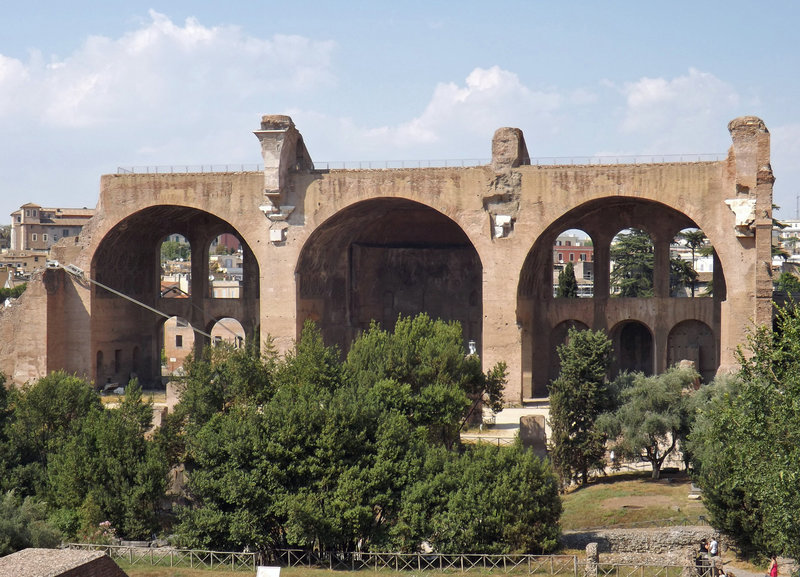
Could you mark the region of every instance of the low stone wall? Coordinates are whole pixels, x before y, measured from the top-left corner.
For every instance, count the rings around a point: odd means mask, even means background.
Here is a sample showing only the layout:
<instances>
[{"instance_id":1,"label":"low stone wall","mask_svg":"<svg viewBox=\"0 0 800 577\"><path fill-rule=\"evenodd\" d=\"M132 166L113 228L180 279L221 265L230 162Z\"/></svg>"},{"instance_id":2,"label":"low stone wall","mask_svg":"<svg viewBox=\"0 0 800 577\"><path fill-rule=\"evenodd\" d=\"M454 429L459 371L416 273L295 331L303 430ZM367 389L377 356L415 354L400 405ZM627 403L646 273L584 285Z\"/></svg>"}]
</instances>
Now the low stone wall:
<instances>
[{"instance_id":1,"label":"low stone wall","mask_svg":"<svg viewBox=\"0 0 800 577\"><path fill-rule=\"evenodd\" d=\"M720 542L722 552L725 546L717 532L709 526L678 526L674 527L615 529L607 529L578 532L567 532L562 535L561 542L565 548L585 550L588 544L597 543L600 563L648 563L657 561L661 564L686 565L692 563L702 539L710 540L712 536L716 536Z\"/></svg>"}]
</instances>

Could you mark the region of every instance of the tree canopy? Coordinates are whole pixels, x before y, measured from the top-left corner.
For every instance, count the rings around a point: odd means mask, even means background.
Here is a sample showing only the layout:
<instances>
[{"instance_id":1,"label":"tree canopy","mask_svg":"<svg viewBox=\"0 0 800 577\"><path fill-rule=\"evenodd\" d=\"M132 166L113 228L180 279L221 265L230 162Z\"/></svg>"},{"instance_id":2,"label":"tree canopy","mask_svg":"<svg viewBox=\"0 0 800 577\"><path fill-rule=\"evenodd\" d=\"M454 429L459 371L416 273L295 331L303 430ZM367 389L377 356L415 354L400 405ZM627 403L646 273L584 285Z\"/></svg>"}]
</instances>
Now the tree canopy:
<instances>
[{"instance_id":1,"label":"tree canopy","mask_svg":"<svg viewBox=\"0 0 800 577\"><path fill-rule=\"evenodd\" d=\"M613 263L611 274L611 286L615 287L617 296L624 297L649 297L653 295L654 247L649 235L644 230L633 228L628 231L617 235L610 249L610 257Z\"/></svg>"},{"instance_id":2,"label":"tree canopy","mask_svg":"<svg viewBox=\"0 0 800 577\"><path fill-rule=\"evenodd\" d=\"M597 428L608 437L609 447L619 456L633 460L649 462L652 467L652 478L658 480L663 463L678 447L679 441L689 427L688 398L700 376L693 369L674 367L659 375L649 376L639 373L634 375L630 384L619 391L618 407L615 411L602 414L597 420Z\"/></svg>"},{"instance_id":3,"label":"tree canopy","mask_svg":"<svg viewBox=\"0 0 800 577\"><path fill-rule=\"evenodd\" d=\"M356 549L414 551L426 540L441 551L507 552L514 551L549 551L556 545L560 507L555 478L549 466L522 448L458 448L458 431L474 406L499 404L506 370L501 364L483 374L478 357L466 353L459 325L421 316L399 319L393 332L373 325L354 342L344 363L336 350L325 345L316 326L307 323L293 350L281 359L263 359L270 393L257 398L251 395L223 395L228 400L210 400L203 421L183 419L189 504L180 510L176 532L184 546L264 550L282 546L347 551ZM208 397L196 394L225 358L188 364L185 400ZM467 517L474 529L464 532Z\"/></svg>"},{"instance_id":4,"label":"tree canopy","mask_svg":"<svg viewBox=\"0 0 800 577\"><path fill-rule=\"evenodd\" d=\"M575 276L573 263L569 262L559 273L558 278L558 286L556 296L558 298L578 298L578 284Z\"/></svg>"},{"instance_id":5,"label":"tree canopy","mask_svg":"<svg viewBox=\"0 0 800 577\"><path fill-rule=\"evenodd\" d=\"M561 365L559 377L550 383L550 416L552 435L550 455L557 472L565 484L572 482L585 483L588 479L590 471L604 469L605 437L595 426L595 421L598 416L612 407L612 397L607 378L612 352L612 343L604 332L570 328L566 342L557 349Z\"/></svg>"},{"instance_id":6,"label":"tree canopy","mask_svg":"<svg viewBox=\"0 0 800 577\"><path fill-rule=\"evenodd\" d=\"M800 556L800 518L796 513L800 508L800 360L800 308L791 305L778 310L776 331L763 326L752 333L747 348L738 352L740 371L731 378L719 379L707 388L703 403L697 403L697 422L690 436L691 448L698 482L703 491L703 498L714 526L733 537L746 553L772 553L793 557Z\"/></svg>"},{"instance_id":7,"label":"tree canopy","mask_svg":"<svg viewBox=\"0 0 800 577\"><path fill-rule=\"evenodd\" d=\"M144 400L137 381L129 382L124 399L111 409L101 403L97 392L83 379L57 372L20 389L0 389L0 477L6 496L0 506L9 518L0 522L0 548L43 543L48 535L107 543L114 537L144 539L166 529L175 535L175 544L210 549L264 551L279 547L348 551L357 549L417 551L424 541L442 552L549 552L558 544L560 505L557 480L550 465L522 447L463 446L458 432L471 415L500 405L507 371L501 362L483 373L478 355L466 352L460 326L423 316L399 319L392 332L374 325L356 340L345 362L337 349L326 346L317 327L308 322L291 352L279 357L267 342L264 353L219 345L187 361L180 402L157 430L151 430L152 404ZM185 470L186 480L173 516L162 511L170 466Z\"/></svg>"}]
</instances>

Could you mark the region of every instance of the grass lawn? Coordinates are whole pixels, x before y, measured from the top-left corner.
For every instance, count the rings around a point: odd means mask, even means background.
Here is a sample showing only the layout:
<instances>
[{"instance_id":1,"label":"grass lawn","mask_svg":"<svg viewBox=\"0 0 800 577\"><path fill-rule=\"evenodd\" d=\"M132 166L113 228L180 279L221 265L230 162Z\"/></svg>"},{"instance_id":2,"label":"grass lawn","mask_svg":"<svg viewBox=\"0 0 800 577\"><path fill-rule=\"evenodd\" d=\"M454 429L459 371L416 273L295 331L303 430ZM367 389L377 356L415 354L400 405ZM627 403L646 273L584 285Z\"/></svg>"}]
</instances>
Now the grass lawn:
<instances>
[{"instance_id":1,"label":"grass lawn","mask_svg":"<svg viewBox=\"0 0 800 577\"><path fill-rule=\"evenodd\" d=\"M700 515L706 515L706 510L701 500L689 500L691 482L685 474L664 475L662 479L655 481L650 480L650 472L638 474L619 474L602 477L586 486L572 491L563 496L564 509L562 520L562 530L574 530L621 524L651 522L667 519L677 519L691 523L696 522Z\"/></svg>"}]
</instances>

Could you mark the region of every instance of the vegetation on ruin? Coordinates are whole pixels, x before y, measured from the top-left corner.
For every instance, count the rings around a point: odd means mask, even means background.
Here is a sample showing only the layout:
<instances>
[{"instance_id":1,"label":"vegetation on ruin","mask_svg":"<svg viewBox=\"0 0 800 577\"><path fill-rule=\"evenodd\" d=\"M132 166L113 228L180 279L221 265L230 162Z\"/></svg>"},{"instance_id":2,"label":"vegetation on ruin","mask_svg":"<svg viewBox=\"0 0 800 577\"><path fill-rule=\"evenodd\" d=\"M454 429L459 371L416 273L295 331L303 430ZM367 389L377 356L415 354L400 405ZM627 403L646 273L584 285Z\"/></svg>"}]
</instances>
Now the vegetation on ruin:
<instances>
[{"instance_id":1,"label":"vegetation on ruin","mask_svg":"<svg viewBox=\"0 0 800 577\"><path fill-rule=\"evenodd\" d=\"M25 291L27 287L27 283L22 283L12 288L8 288L0 287L0 301L3 301L8 298L18 298Z\"/></svg>"}]
</instances>

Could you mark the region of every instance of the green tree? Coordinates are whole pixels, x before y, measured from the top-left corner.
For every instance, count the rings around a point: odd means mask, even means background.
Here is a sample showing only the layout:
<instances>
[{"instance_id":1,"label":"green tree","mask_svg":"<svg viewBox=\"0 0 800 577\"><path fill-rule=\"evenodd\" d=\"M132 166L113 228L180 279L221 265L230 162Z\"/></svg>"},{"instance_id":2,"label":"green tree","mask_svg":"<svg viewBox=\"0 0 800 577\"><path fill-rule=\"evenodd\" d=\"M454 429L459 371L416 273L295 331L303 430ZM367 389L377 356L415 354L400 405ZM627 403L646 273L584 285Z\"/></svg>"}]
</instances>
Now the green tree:
<instances>
[{"instance_id":1,"label":"green tree","mask_svg":"<svg viewBox=\"0 0 800 577\"><path fill-rule=\"evenodd\" d=\"M800 518L796 513L800 508L800 413L797 409L800 404L800 309L793 305L778 309L774 333L769 327L760 327L751 334L747 348L737 353L741 369L734 378L715 381L708 389L707 402L698 406L696 423L690 437L697 480L703 491L703 498L714 526L734 538L745 553L754 554L774 553L791 557L800 556Z\"/></svg>"},{"instance_id":2,"label":"green tree","mask_svg":"<svg viewBox=\"0 0 800 577\"><path fill-rule=\"evenodd\" d=\"M47 519L47 508L45 503L36 500L32 497L20 498L11 490L0 496L0 557L29 547L46 548L54 548L61 542L61 536L59 532Z\"/></svg>"},{"instance_id":3,"label":"green tree","mask_svg":"<svg viewBox=\"0 0 800 577\"><path fill-rule=\"evenodd\" d=\"M165 492L168 467L166 458L158 445L146 437L152 421L152 402L143 402L138 384L134 379L127 388L126 396L119 408L111 409L95 408L49 457L47 469L47 499L55 509L76 511L97 509L98 514L82 518L84 528L96 527L98 515L104 520L108 520L126 538L145 539L158 529L159 504Z\"/></svg>"},{"instance_id":4,"label":"green tree","mask_svg":"<svg viewBox=\"0 0 800 577\"><path fill-rule=\"evenodd\" d=\"M569 262L559 273L558 278L558 287L556 297L559 298L578 298L578 284L575 276L573 263Z\"/></svg>"},{"instance_id":5,"label":"green tree","mask_svg":"<svg viewBox=\"0 0 800 577\"><path fill-rule=\"evenodd\" d=\"M5 489L14 488L22 496L41 494L45 489L45 473L49 456L76 430L81 426L83 420L101 406L99 396L88 383L77 377L58 370L29 385L9 391L9 403L13 410L7 425L10 462L10 472Z\"/></svg>"},{"instance_id":6,"label":"green tree","mask_svg":"<svg viewBox=\"0 0 800 577\"><path fill-rule=\"evenodd\" d=\"M175 409L174 420L185 423L188 427L200 427L218 412L223 411L237 403L262 403L268 401L275 389L273 381L275 368L276 356L270 342L267 342L263 356L254 344L238 349L224 343L213 347L207 347L199 357L189 356L184 363L185 375L180 381L181 399Z\"/></svg>"},{"instance_id":7,"label":"green tree","mask_svg":"<svg viewBox=\"0 0 800 577\"><path fill-rule=\"evenodd\" d=\"M558 480L550 467L518 442L513 447L500 447L484 444L467 447L462 455L433 448L428 452L422 476L405 494L398 530L405 530L410 543L416 545L425 539L440 553L546 553L556 549L560 532L558 522L562 507L558 491Z\"/></svg>"},{"instance_id":8,"label":"green tree","mask_svg":"<svg viewBox=\"0 0 800 577\"><path fill-rule=\"evenodd\" d=\"M615 241L611 246L610 255L613 265L611 273L611 285L618 291L615 296L626 297L653 297L654 247L649 235L641 229L633 228L627 232L621 233L615 237Z\"/></svg>"},{"instance_id":9,"label":"green tree","mask_svg":"<svg viewBox=\"0 0 800 577\"><path fill-rule=\"evenodd\" d=\"M602 413L610 409L613 399L606 379L612 356L612 343L603 331L582 331L570 328L566 343L558 347L561 369L559 377L550 383L550 417L552 433L550 452L553 464L563 483L567 484L572 481L583 484L587 481L592 470L604 469L605 436L595 428L595 420Z\"/></svg>"},{"instance_id":10,"label":"green tree","mask_svg":"<svg viewBox=\"0 0 800 577\"><path fill-rule=\"evenodd\" d=\"M506 366L502 361L483 374L480 359L477 355L468 355L465 349L460 323L435 320L423 313L415 317L399 317L393 332L383 330L375 323L353 343L345 363L345 369L354 382L362 386L388 379L400 384L407 384L415 395L409 416L415 423L428 427L432 437L450 448L457 441L459 433L467 421L482 405L498 411L502 406L502 396L506 380Z\"/></svg>"},{"instance_id":11,"label":"green tree","mask_svg":"<svg viewBox=\"0 0 800 577\"><path fill-rule=\"evenodd\" d=\"M182 259L187 261L191 259L191 250L189 242L181 242L168 240L161 243L161 263L172 260L172 261Z\"/></svg>"},{"instance_id":12,"label":"green tree","mask_svg":"<svg viewBox=\"0 0 800 577\"><path fill-rule=\"evenodd\" d=\"M464 523L466 502L485 520L485 530L479 517L470 521L469 544L475 543L476 550L550 550L557 541L560 503L551 467L521 448L449 451L431 431L455 415L458 421L468 409L470 385L486 387L485 381L503 381L504 366L483 375L474 356L465 354L460 329L422 317L415 322L401 319L401 330L390 334L375 327L364 334L351 359L343 366L335 349L325 347L315 326L307 325L293 351L276 362L270 380L275 392L261 402L246 394L215 405L210 417L200 422L183 421L188 479L188 506L180 508L176 532L182 544L194 547L267 550L276 547L298 547L340 551L396 549L416 551L425 539L452 550L465 540L457 534ZM450 516L440 530L430 524L438 502ZM443 483L457 494L450 503L447 491L434 490ZM415 348L403 351L398 342L414 343ZM451 399L439 395L440 391L455 391ZM207 375L216 375L213 359ZM436 540L446 530L449 536Z\"/></svg>"},{"instance_id":13,"label":"green tree","mask_svg":"<svg viewBox=\"0 0 800 577\"><path fill-rule=\"evenodd\" d=\"M691 251L692 260L691 263L691 270L694 271L696 270L696 253L707 247L707 238L702 230L698 229L688 229L678 233L678 238L682 240ZM691 280L691 296L694 297L695 295L696 271L694 277Z\"/></svg>"},{"instance_id":14,"label":"green tree","mask_svg":"<svg viewBox=\"0 0 800 577\"><path fill-rule=\"evenodd\" d=\"M795 275L788 271L784 271L779 276L776 282L776 286L777 290L786 294L787 295L793 295L800 294L800 279Z\"/></svg>"},{"instance_id":15,"label":"green tree","mask_svg":"<svg viewBox=\"0 0 800 577\"><path fill-rule=\"evenodd\" d=\"M676 449L681 438L687 429L690 416L687 400L700 376L692 369L674 367L661 374L649 377L639 373L635 374L630 386L620 391L619 407L615 411L602 414L597 418L597 428L607 436L610 448L622 457L649 462L652 467L652 479L658 479L664 462Z\"/></svg>"},{"instance_id":16,"label":"green tree","mask_svg":"<svg viewBox=\"0 0 800 577\"><path fill-rule=\"evenodd\" d=\"M682 291L684 287L689 286L691 290L691 296L695 297L695 287L698 275L693 266L693 264L681 258L670 258L670 294L678 296L678 291Z\"/></svg>"}]
</instances>

